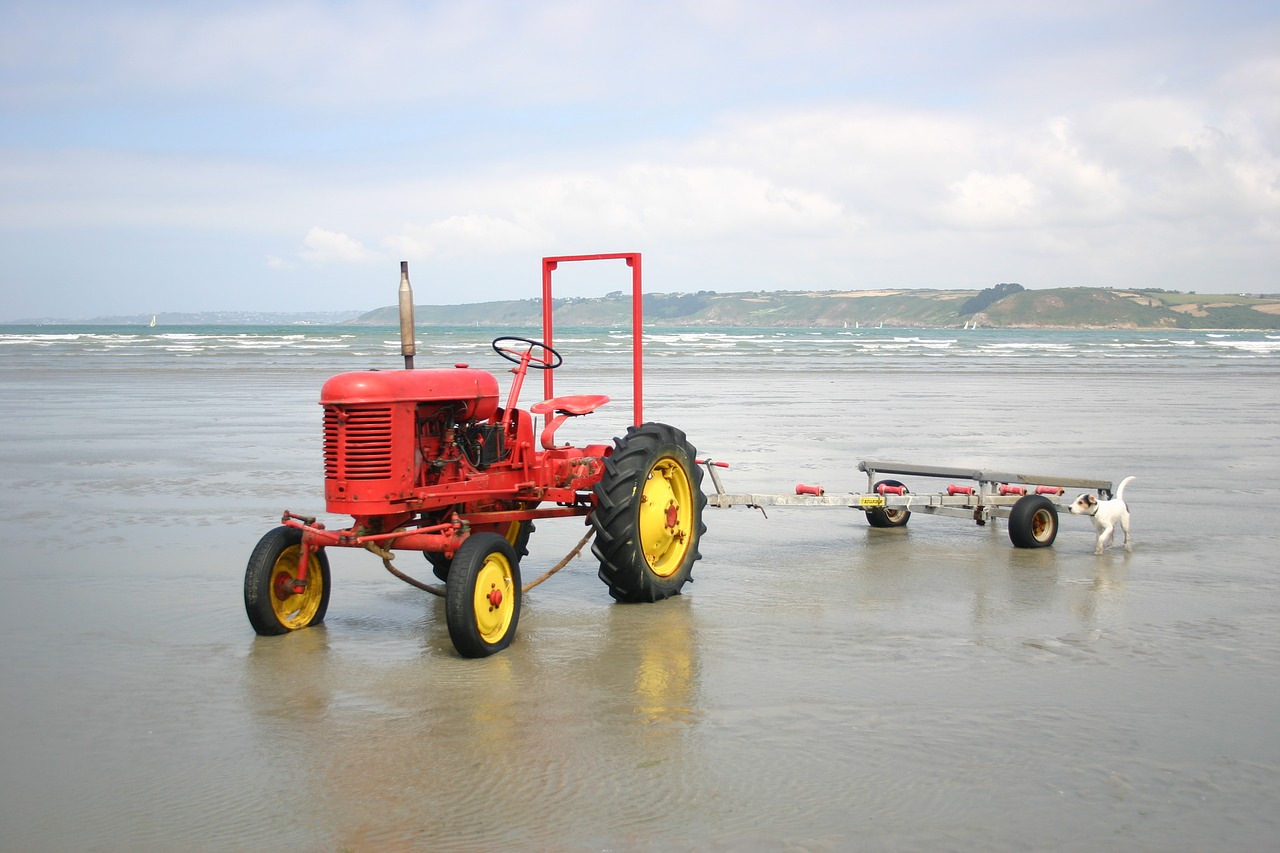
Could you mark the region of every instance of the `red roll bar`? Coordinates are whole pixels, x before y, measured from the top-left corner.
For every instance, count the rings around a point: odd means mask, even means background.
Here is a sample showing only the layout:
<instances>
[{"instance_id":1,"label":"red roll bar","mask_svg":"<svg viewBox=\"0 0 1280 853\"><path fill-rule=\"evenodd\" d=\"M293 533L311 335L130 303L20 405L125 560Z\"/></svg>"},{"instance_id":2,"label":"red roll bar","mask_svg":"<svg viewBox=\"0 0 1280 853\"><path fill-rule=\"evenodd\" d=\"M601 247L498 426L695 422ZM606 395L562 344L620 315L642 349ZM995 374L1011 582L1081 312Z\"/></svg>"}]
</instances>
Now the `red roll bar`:
<instances>
[{"instance_id":1,"label":"red roll bar","mask_svg":"<svg viewBox=\"0 0 1280 853\"><path fill-rule=\"evenodd\" d=\"M601 254L543 257L542 262L543 325L543 342L553 348L552 297L552 273L561 262L622 259L632 268L632 331L633 353L633 418L635 427L643 423L642 339L643 329L642 321L641 258L640 253ZM544 399L553 399L554 371L546 369L543 373L544 383Z\"/></svg>"}]
</instances>

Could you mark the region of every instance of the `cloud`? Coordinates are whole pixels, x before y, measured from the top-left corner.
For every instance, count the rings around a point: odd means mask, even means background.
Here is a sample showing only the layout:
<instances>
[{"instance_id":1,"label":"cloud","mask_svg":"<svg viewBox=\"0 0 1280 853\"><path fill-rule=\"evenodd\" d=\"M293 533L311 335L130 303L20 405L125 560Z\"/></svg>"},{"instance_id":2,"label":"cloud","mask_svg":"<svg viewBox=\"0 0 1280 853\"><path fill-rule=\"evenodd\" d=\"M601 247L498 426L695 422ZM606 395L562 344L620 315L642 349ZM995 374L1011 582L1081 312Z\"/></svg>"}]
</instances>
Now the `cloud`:
<instances>
[{"instance_id":1,"label":"cloud","mask_svg":"<svg viewBox=\"0 0 1280 853\"><path fill-rule=\"evenodd\" d=\"M436 196L463 196L478 209L422 222L408 222L384 239L383 244L411 258L476 253L531 253L542 247L669 241L685 243L760 232L777 233L820 229L841 217L840 206L819 193L782 184L747 170L708 165L660 163L645 160L589 171L557 171L498 182L477 180L463 189L437 190Z\"/></svg>"},{"instance_id":2,"label":"cloud","mask_svg":"<svg viewBox=\"0 0 1280 853\"><path fill-rule=\"evenodd\" d=\"M795 235L840 238L861 230L888 236L893 234L1094 227L1137 227L1146 215L1190 219L1214 214L1229 218L1249 217L1267 209L1274 191L1276 162L1256 135L1230 137L1205 129L1205 117L1194 102L1157 99L1102 104L1073 116L1031 116L1022 120L851 104L722 116L715 126L696 136L664 145L659 159L641 150L635 159L584 169L488 179L476 173L433 188L434 204L444 209L465 202L469 212L422 218L387 238L388 245L414 249L420 254L458 249L515 251L576 235L592 238L661 239L688 243L734 235L749 239Z\"/></svg>"},{"instance_id":3,"label":"cloud","mask_svg":"<svg viewBox=\"0 0 1280 853\"><path fill-rule=\"evenodd\" d=\"M337 232L314 226L307 233L298 254L303 261L316 266L322 266L332 263L361 263L381 259L381 255L367 249L357 240L344 233Z\"/></svg>"},{"instance_id":4,"label":"cloud","mask_svg":"<svg viewBox=\"0 0 1280 853\"><path fill-rule=\"evenodd\" d=\"M1065 6L980 0L960 6L925 0L895 4L801 0L788 8L762 0L699 0L422 3L387 0L358 7L312 2L158 5L140 0L107 4L53 0L8 9L0 37L0 245L7 255L3 283L42 295L41 281L108 277L124 293L178 247L193 271L192 292L226 295L232 279L258 300L274 272L306 265L308 294L344 287L390 257L431 260L432 269L496 271L465 279L493 289L540 254L644 250L647 270L669 261L668 289L945 285L1014 280L1031 287L1103 283L1212 289L1214 283L1268 291L1280 260L1280 52L1276 21L1239 2L1213 8L1162 2L1128 5L1085 0ZM91 264L76 253L35 252L32 246L69 246L89 238L98 251Z\"/></svg>"},{"instance_id":5,"label":"cloud","mask_svg":"<svg viewBox=\"0 0 1280 853\"><path fill-rule=\"evenodd\" d=\"M404 258L417 259L439 254L452 255L474 253L505 253L530 250L550 236L545 232L539 234L536 228L518 223L502 216L470 212L450 216L425 224L405 224L399 231L384 238L383 244L399 253Z\"/></svg>"},{"instance_id":6,"label":"cloud","mask_svg":"<svg viewBox=\"0 0 1280 853\"><path fill-rule=\"evenodd\" d=\"M0 95L33 104L79 102L180 105L194 100L338 111L448 105L459 110L625 103L629 109L659 108L648 115L682 115L670 107L701 109L709 99L727 105L752 101L776 103L856 91L906 103L966 93L976 84L1035 87L1040 81L1098 80L1116 67L1116 54L1137 68L1153 58L1142 49L1157 39L1153 19L1169 29L1196 17L1196 35L1207 41L1229 24L1231 16L1149 3L1122 5L1094 0L1063 4L1024 4L1006 0L859 2L740 0L619 0L615 2L478 0L462 3L380 0L374 3L244 2L161 4L145 0L98 3L52 0L7 13L0 44ZM1004 75L1006 67L1038 60L1045 64L1035 75ZM1113 48L1081 56L1080 42Z\"/></svg>"},{"instance_id":7,"label":"cloud","mask_svg":"<svg viewBox=\"0 0 1280 853\"><path fill-rule=\"evenodd\" d=\"M520 170L463 169L383 192L378 206L400 213L399 224L348 221L380 235L379 244L407 259L454 259L640 249L684 260L692 278L718 276L746 287L849 286L852 280L907 286L951 286L992 274L1038 286L1115 283L1207 289L1202 261L1224 240L1237 243L1253 269L1278 253L1265 239L1280 224L1278 162L1251 110L1157 92L1149 97L1103 98L1070 112L1001 115L844 102L811 107L726 112L694 133L619 149L575 151Z\"/></svg>"},{"instance_id":8,"label":"cloud","mask_svg":"<svg viewBox=\"0 0 1280 853\"><path fill-rule=\"evenodd\" d=\"M962 180L951 185L950 189L954 197L949 207L950 219L958 227L987 228L1015 228L1025 226L1039 204L1040 190L1026 176L1018 173L995 175L971 170Z\"/></svg>"}]
</instances>

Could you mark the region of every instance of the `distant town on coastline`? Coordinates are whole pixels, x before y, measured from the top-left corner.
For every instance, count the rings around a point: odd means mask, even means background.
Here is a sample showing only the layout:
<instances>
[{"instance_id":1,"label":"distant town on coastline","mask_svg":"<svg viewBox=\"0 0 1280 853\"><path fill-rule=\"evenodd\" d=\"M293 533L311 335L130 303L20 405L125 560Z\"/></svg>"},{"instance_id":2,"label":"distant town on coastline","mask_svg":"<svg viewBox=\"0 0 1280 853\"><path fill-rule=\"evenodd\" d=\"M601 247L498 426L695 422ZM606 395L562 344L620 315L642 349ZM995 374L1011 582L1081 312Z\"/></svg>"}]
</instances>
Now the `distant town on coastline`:
<instances>
[{"instance_id":1,"label":"distant town on coastline","mask_svg":"<svg viewBox=\"0 0 1280 853\"><path fill-rule=\"evenodd\" d=\"M784 291L665 293L644 294L644 325L656 327L957 328L1280 329L1280 294L1195 294L1156 289L1078 288L1030 290L1016 283L1002 283L983 290L888 289L853 291ZM197 325L398 325L398 308L390 306L368 311L275 313L243 312L156 313L156 326ZM540 326L540 298L465 304L415 306L415 320L420 326L447 325ZM630 323L630 294L617 291L601 297L575 297L555 300L556 326L606 326ZM17 324L150 325L152 314L72 320L43 318L12 321Z\"/></svg>"}]
</instances>

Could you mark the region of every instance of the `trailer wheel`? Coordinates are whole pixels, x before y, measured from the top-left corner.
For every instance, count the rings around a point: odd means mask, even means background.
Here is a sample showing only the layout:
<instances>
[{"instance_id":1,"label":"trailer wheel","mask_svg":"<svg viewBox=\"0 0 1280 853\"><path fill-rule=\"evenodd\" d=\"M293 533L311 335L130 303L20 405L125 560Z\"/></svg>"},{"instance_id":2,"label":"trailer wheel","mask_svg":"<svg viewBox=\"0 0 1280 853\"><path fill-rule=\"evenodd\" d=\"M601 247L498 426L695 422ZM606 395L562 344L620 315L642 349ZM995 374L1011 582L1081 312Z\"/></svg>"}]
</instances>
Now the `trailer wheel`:
<instances>
[{"instance_id":1,"label":"trailer wheel","mask_svg":"<svg viewBox=\"0 0 1280 853\"><path fill-rule=\"evenodd\" d=\"M446 586L446 616L449 633L455 647L462 656L472 658L489 656L509 646L517 627L522 597L522 583L516 554L507 539L497 533L483 532L471 535L456 552L450 571L451 582Z\"/></svg>"},{"instance_id":2,"label":"trailer wheel","mask_svg":"<svg viewBox=\"0 0 1280 853\"><path fill-rule=\"evenodd\" d=\"M1008 521L1008 532L1012 544L1019 548L1037 548L1048 547L1055 540L1058 529L1058 512L1052 501L1041 495L1027 495L1020 498L1012 507Z\"/></svg>"},{"instance_id":3,"label":"trailer wheel","mask_svg":"<svg viewBox=\"0 0 1280 853\"><path fill-rule=\"evenodd\" d=\"M323 550L312 552L308 563L306 588L300 593L293 593L293 581L297 577L301 555L302 532L296 528L281 526L268 532L259 542L250 556L245 573L244 600L247 617L258 635L279 635L321 623L326 613L330 594L330 571L327 556Z\"/></svg>"},{"instance_id":4,"label":"trailer wheel","mask_svg":"<svg viewBox=\"0 0 1280 853\"><path fill-rule=\"evenodd\" d=\"M505 530L494 531L504 536L512 546L515 552L517 561L528 555L527 544L532 533L536 529L533 521L517 521L509 523ZM444 582L448 581L452 560L440 552L423 552L425 557L432 566L432 570L436 577Z\"/></svg>"},{"instance_id":5,"label":"trailer wheel","mask_svg":"<svg viewBox=\"0 0 1280 853\"><path fill-rule=\"evenodd\" d=\"M865 511L869 526L876 528L888 528L905 526L911 515L911 511L904 508L873 508ZM878 492L878 487L883 485L903 488L905 493L905 484L895 480L882 480L877 482L873 488L873 492Z\"/></svg>"},{"instance_id":6,"label":"trailer wheel","mask_svg":"<svg viewBox=\"0 0 1280 853\"><path fill-rule=\"evenodd\" d=\"M625 438L616 438L613 453L605 458L602 478L594 487L595 508L587 519L596 532L592 550L600 564L599 576L609 588L610 595L619 602L653 602L679 594L685 583L691 580L692 565L700 558L699 543L705 528L701 516L707 500L701 489L702 471L695 463L696 451L681 430L665 424L650 423L629 427Z\"/></svg>"}]
</instances>

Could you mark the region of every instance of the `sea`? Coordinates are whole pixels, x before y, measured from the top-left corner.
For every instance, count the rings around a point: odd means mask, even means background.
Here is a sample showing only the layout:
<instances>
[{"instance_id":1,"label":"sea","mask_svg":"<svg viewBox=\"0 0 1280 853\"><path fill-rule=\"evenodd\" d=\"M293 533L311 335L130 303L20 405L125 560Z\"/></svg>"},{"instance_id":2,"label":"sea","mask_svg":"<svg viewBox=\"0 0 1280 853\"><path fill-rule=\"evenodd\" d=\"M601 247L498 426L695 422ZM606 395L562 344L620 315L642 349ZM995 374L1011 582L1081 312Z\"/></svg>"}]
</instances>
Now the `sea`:
<instances>
[{"instance_id":1,"label":"sea","mask_svg":"<svg viewBox=\"0 0 1280 853\"><path fill-rule=\"evenodd\" d=\"M835 494L867 490L864 459L1119 480L1129 475L1133 547L1096 554L1090 521L1064 513L1052 548L1013 549L1004 524L914 514L905 528L871 529L860 510L818 507L708 508L693 583L660 604L615 605L588 550L527 597L512 647L481 661L459 658L448 638L442 601L397 580L368 552L331 548L333 592L325 624L279 637L256 637L243 612L242 583L249 552L286 510L345 523L324 513L319 387L337 372L402 367L398 330L363 326L4 326L0 333L0 851L456 850L461 851L1182 851L1275 849L1280 843L1280 569L1280 334L1264 331L931 329L645 328L639 402L629 329L563 327L552 342L564 365L525 381L520 406L558 394L608 394L610 404L564 425L557 437L576 444L609 442L640 415L681 428L731 492L793 494L802 483ZM496 336L542 337L540 328L419 327L415 366L490 369L507 396L512 374L491 345ZM526 579L563 559L587 532L580 518L539 521L523 565ZM402 551L396 567L432 580L425 560ZM944 490L950 481L903 477L913 492Z\"/></svg>"}]
</instances>

